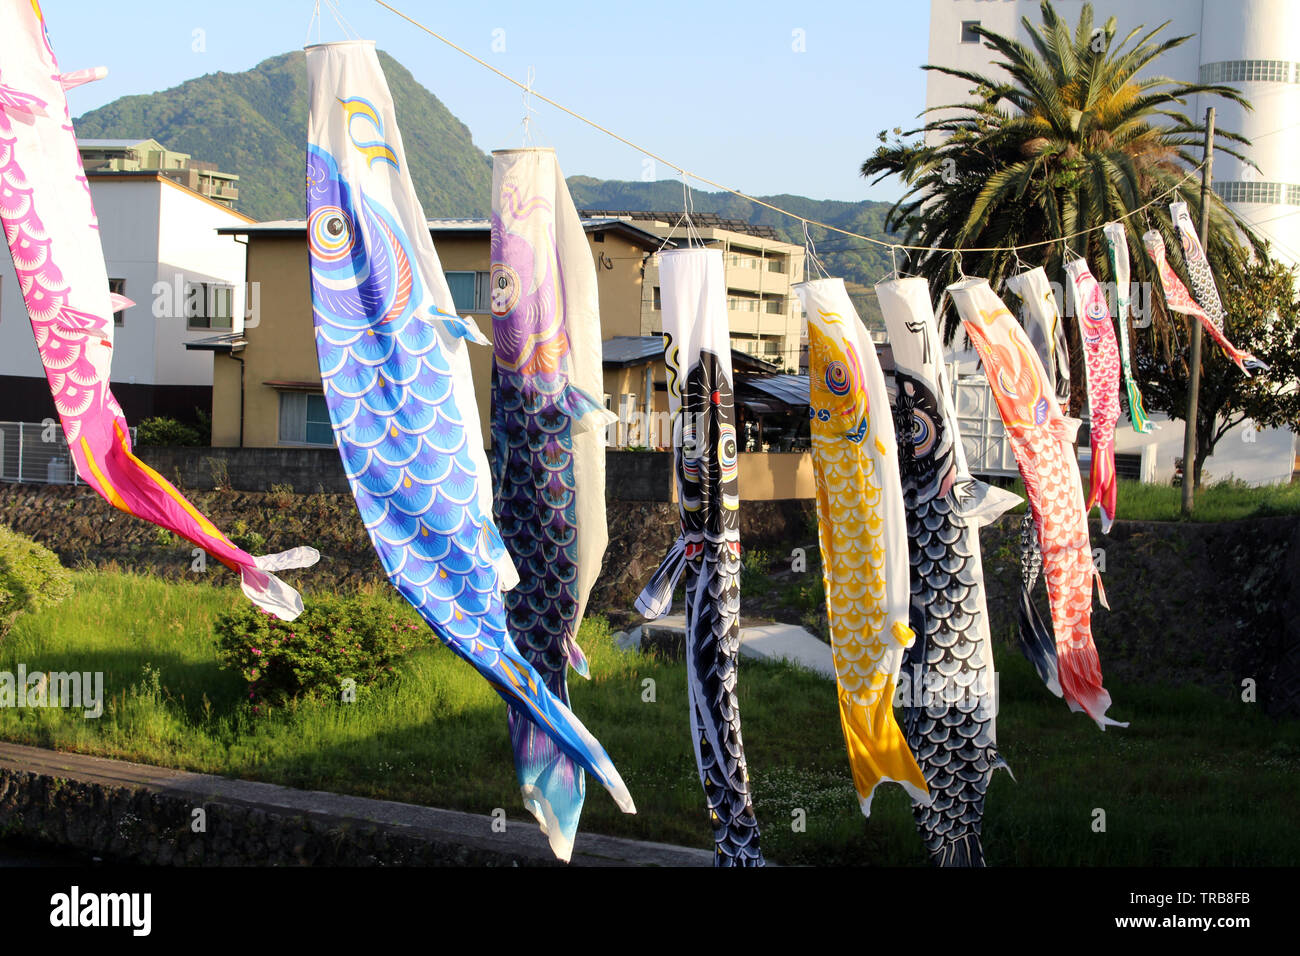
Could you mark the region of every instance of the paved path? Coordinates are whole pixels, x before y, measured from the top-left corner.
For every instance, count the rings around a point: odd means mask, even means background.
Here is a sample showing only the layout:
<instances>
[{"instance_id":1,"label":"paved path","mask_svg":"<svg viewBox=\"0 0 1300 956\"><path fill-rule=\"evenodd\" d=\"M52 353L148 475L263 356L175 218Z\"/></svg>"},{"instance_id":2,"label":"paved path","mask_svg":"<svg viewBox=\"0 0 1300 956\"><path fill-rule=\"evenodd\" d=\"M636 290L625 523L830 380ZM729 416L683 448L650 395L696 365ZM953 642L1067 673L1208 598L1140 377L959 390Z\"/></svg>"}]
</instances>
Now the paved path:
<instances>
[{"instance_id":1,"label":"paved path","mask_svg":"<svg viewBox=\"0 0 1300 956\"><path fill-rule=\"evenodd\" d=\"M535 822L512 819L505 833L492 833L489 816L325 792L299 790L266 783L240 780L77 754L63 753L0 741L0 767L42 775L51 778L150 791L187 800L196 806L222 802L260 809L270 814L305 818L335 826L380 825L437 844L462 846L496 856L506 854L518 860L554 862L553 855ZM571 865L586 866L710 866L713 859L708 851L599 835L579 831Z\"/></svg>"},{"instance_id":2,"label":"paved path","mask_svg":"<svg viewBox=\"0 0 1300 956\"><path fill-rule=\"evenodd\" d=\"M740 638L742 655L771 661L784 660L833 680L835 673L830 646L799 626L784 624L742 626ZM650 632L652 642L656 641L654 634L675 635L679 644L684 640L685 622L684 615L676 614L643 623L631 632L616 634L616 641L623 647L639 647L642 633ZM656 642L664 643L662 637Z\"/></svg>"}]
</instances>

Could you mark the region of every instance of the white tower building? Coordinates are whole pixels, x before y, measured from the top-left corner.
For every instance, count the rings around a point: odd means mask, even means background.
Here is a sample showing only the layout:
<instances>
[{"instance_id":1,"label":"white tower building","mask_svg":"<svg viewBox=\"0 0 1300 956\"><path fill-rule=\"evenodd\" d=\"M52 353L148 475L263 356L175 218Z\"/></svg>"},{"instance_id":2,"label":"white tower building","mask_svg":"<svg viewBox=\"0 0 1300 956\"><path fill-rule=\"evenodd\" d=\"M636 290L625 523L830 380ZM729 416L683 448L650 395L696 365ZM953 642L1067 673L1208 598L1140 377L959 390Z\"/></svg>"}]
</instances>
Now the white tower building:
<instances>
[{"instance_id":1,"label":"white tower building","mask_svg":"<svg viewBox=\"0 0 1300 956\"><path fill-rule=\"evenodd\" d=\"M1157 39L1194 34L1186 43L1162 56L1148 71L1181 81L1233 85L1254 107L1252 112L1219 97L1201 97L1187 104L1187 114L1199 122L1207 106L1216 106L1216 124L1252 140L1242 151L1258 166L1258 171L1224 152L1215 153L1214 189L1271 244L1276 258L1300 264L1300 0L1091 0L1099 27L1112 15L1118 19L1120 37L1141 24L1150 29L1167 20L1171 21ZM969 29L974 25L1027 40L1020 18L1040 23L1039 0L932 0L928 62L997 75L990 65L991 53ZM930 71L927 82L927 107L958 103L971 98L969 82ZM1053 6L1071 27L1076 23L1084 0L1054 0Z\"/></svg>"}]
</instances>

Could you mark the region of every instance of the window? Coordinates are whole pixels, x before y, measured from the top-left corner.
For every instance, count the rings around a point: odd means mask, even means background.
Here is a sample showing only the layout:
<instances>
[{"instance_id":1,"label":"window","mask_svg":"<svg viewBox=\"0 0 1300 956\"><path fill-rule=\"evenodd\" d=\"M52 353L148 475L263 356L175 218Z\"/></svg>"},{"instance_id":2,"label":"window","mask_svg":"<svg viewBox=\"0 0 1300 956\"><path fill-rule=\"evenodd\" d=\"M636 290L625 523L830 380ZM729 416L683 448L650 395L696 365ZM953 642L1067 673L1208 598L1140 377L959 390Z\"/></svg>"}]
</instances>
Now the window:
<instances>
[{"instance_id":1,"label":"window","mask_svg":"<svg viewBox=\"0 0 1300 956\"><path fill-rule=\"evenodd\" d=\"M662 310L661 293L661 289L658 285L653 288L653 310Z\"/></svg>"},{"instance_id":2,"label":"window","mask_svg":"<svg viewBox=\"0 0 1300 956\"><path fill-rule=\"evenodd\" d=\"M279 419L279 440L284 443L319 445L334 445L333 430L323 395L300 392L282 392L280 396Z\"/></svg>"},{"instance_id":3,"label":"window","mask_svg":"<svg viewBox=\"0 0 1300 956\"><path fill-rule=\"evenodd\" d=\"M109 278L109 289L110 293L121 295L125 296L125 280L118 278ZM124 326L124 310L114 312L113 318L115 327L120 327Z\"/></svg>"},{"instance_id":4,"label":"window","mask_svg":"<svg viewBox=\"0 0 1300 956\"><path fill-rule=\"evenodd\" d=\"M188 329L232 329L233 305L233 286L211 283L187 283L186 289L185 310Z\"/></svg>"},{"instance_id":5,"label":"window","mask_svg":"<svg viewBox=\"0 0 1300 956\"><path fill-rule=\"evenodd\" d=\"M449 271L445 273L452 296L455 309L460 313L491 312L490 272Z\"/></svg>"},{"instance_id":6,"label":"window","mask_svg":"<svg viewBox=\"0 0 1300 956\"><path fill-rule=\"evenodd\" d=\"M968 20L962 21L961 28L961 43L980 43L980 37L974 30L980 26L981 21L977 20Z\"/></svg>"}]
</instances>

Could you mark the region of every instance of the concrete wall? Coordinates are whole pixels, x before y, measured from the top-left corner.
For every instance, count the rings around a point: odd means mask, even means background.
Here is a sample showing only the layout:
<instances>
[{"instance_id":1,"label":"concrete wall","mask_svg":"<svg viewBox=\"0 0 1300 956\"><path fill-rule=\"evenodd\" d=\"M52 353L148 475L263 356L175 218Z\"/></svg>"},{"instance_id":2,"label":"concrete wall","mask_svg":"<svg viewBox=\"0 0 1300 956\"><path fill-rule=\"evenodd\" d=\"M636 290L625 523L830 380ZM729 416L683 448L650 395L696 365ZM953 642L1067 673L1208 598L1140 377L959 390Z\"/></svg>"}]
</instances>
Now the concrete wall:
<instances>
[{"instance_id":1,"label":"concrete wall","mask_svg":"<svg viewBox=\"0 0 1300 956\"><path fill-rule=\"evenodd\" d=\"M333 448L140 447L135 450L143 460L170 480L178 480L185 489L211 490L220 478L226 478L231 490L263 492L278 484L288 484L299 493L345 493L349 491L337 450ZM628 501L670 501L672 493L672 454L667 452L630 452L608 451L606 458L606 482L607 498Z\"/></svg>"}]
</instances>

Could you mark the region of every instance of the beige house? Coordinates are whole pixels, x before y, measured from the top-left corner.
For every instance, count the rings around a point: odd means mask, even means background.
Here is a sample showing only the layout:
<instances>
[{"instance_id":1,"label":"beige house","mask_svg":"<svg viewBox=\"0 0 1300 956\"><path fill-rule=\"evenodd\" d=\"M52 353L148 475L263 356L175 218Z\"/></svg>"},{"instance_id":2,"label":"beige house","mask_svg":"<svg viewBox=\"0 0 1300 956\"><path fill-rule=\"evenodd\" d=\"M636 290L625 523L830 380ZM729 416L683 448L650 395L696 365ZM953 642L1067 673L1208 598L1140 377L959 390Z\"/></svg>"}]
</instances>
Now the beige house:
<instances>
[{"instance_id":1,"label":"beige house","mask_svg":"<svg viewBox=\"0 0 1300 956\"><path fill-rule=\"evenodd\" d=\"M186 348L213 352L212 445L217 446L270 447L333 446L333 436L322 390L314 342L308 252L304 220L257 223L220 229L221 234L239 237L247 242L247 281L257 293L256 316L228 333L192 343ZM623 219L583 219L596 268L603 338L640 335L644 277L647 261L663 241ZM483 220L430 220L430 230L459 313L471 315L488 338L492 333L488 277L490 270L490 222ZM631 373L624 366L606 367L606 405L614 411L654 411L656 390L667 389L661 351L658 359ZM486 447L491 419L492 352L489 348L470 346L471 364ZM615 447L636 444L636 435L620 427Z\"/></svg>"},{"instance_id":2,"label":"beige house","mask_svg":"<svg viewBox=\"0 0 1300 956\"><path fill-rule=\"evenodd\" d=\"M693 232L709 247L723 251L727 291L729 323L732 347L784 370L798 372L807 342L800 305L791 287L803 278L804 248L780 240L773 228L709 214L692 215ZM660 237L684 245L687 231L678 213L585 210L584 215L621 218ZM641 334L657 334L662 328L657 255L647 263L642 305Z\"/></svg>"}]
</instances>

